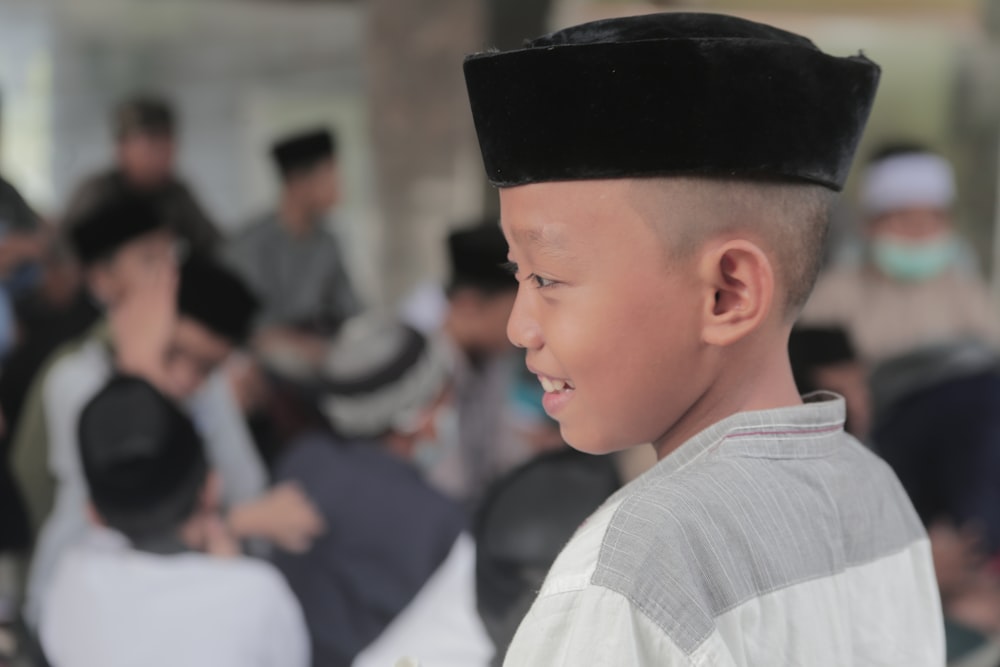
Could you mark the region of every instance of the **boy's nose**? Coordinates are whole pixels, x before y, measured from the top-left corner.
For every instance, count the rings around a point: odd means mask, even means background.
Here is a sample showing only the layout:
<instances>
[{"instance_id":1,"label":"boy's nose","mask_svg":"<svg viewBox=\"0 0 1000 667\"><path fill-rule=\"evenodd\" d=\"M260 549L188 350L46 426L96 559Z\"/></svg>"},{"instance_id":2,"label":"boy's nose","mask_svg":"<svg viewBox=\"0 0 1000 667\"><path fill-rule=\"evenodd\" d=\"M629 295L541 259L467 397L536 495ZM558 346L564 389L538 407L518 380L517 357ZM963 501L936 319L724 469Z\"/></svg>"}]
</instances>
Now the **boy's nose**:
<instances>
[{"instance_id":1,"label":"boy's nose","mask_svg":"<svg viewBox=\"0 0 1000 667\"><path fill-rule=\"evenodd\" d=\"M531 315L523 292L519 290L507 324L507 335L512 344L519 348L532 349L539 349L543 343L540 327L535 319Z\"/></svg>"}]
</instances>

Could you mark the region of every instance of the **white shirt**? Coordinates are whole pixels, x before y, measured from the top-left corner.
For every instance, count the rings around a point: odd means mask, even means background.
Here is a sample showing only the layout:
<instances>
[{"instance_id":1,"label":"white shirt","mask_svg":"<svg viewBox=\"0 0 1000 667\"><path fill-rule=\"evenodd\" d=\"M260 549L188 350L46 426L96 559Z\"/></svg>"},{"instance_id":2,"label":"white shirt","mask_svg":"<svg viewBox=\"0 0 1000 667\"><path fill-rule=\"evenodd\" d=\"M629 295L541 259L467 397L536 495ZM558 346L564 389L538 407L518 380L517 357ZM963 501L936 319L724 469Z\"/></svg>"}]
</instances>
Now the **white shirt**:
<instances>
[{"instance_id":1,"label":"white shirt","mask_svg":"<svg viewBox=\"0 0 1000 667\"><path fill-rule=\"evenodd\" d=\"M102 340L95 338L55 363L44 378L42 392L46 425L49 470L57 484L55 503L51 514L42 526L29 572L25 610L26 620L32 625L36 625L45 592L59 559L66 550L82 538L88 526L86 512L88 493L80 459L77 428L80 415L88 403L100 390L111 376L113 369L107 346ZM246 501L262 493L266 485L266 474L247 427L224 378L216 373L188 402L195 423L205 442L209 463L220 474L224 502L228 504Z\"/></svg>"},{"instance_id":2,"label":"white shirt","mask_svg":"<svg viewBox=\"0 0 1000 667\"><path fill-rule=\"evenodd\" d=\"M405 663L405 657L417 659L421 667L488 667L494 653L494 648L478 615L475 593L475 544L470 536L462 533L456 541L448 557L425 584L417 595L372 644L355 658L352 667L388 667Z\"/></svg>"},{"instance_id":3,"label":"white shirt","mask_svg":"<svg viewBox=\"0 0 1000 667\"><path fill-rule=\"evenodd\" d=\"M60 564L48 594L40 624L40 636L46 656L54 667L307 667L310 663L308 634L300 608L281 575L267 563L247 558L218 558L199 553L157 555L133 550L122 535L105 529L92 529L86 540L70 550Z\"/></svg>"},{"instance_id":4,"label":"white shirt","mask_svg":"<svg viewBox=\"0 0 1000 667\"><path fill-rule=\"evenodd\" d=\"M513 640L504 664L519 667L601 666L768 667L941 667L945 660L942 616L928 539L900 485L886 465L843 432L844 400L836 398L802 406L733 415L696 436L610 499L581 528L555 562L538 597Z\"/></svg>"}]
</instances>

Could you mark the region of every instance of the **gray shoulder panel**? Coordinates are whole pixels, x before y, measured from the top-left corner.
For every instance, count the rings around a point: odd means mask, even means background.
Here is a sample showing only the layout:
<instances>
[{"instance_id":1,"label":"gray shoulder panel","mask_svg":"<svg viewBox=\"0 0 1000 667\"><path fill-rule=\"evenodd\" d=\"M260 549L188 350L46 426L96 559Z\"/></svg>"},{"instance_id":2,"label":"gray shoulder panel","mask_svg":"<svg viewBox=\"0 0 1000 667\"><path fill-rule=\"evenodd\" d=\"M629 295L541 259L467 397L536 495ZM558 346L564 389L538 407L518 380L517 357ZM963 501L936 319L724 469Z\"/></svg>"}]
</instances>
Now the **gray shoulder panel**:
<instances>
[{"instance_id":1,"label":"gray shoulder panel","mask_svg":"<svg viewBox=\"0 0 1000 667\"><path fill-rule=\"evenodd\" d=\"M821 457L779 458L734 453L735 447L713 453L678 470L653 475L620 505L607 530L592 583L623 594L685 651L691 654L714 630L716 617L751 599L799 583L828 576L900 551L924 535L923 529L895 476L882 461L841 432L833 437L839 442Z\"/></svg>"}]
</instances>

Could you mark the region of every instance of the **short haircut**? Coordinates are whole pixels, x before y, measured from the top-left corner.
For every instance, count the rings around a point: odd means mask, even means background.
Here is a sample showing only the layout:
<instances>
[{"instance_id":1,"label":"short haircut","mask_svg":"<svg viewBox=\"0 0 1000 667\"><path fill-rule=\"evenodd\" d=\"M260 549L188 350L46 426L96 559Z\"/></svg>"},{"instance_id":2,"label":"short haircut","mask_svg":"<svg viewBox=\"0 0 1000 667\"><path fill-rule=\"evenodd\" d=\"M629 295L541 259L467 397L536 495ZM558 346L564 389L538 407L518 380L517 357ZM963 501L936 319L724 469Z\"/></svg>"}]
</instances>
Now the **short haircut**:
<instances>
[{"instance_id":1,"label":"short haircut","mask_svg":"<svg viewBox=\"0 0 1000 667\"><path fill-rule=\"evenodd\" d=\"M686 258L698 250L712 237L737 232L748 232L747 238L760 244L771 260L779 292L775 298L789 321L795 318L808 299L822 266L831 204L836 194L825 187L809 183L705 177L670 177L665 178L635 179L641 214L646 215L665 239L670 259Z\"/></svg>"},{"instance_id":2,"label":"short haircut","mask_svg":"<svg viewBox=\"0 0 1000 667\"><path fill-rule=\"evenodd\" d=\"M167 101L158 97L146 95L140 95L122 101L115 110L113 122L115 136L120 141L137 134L170 138L174 136L176 129L176 118L173 110Z\"/></svg>"}]
</instances>

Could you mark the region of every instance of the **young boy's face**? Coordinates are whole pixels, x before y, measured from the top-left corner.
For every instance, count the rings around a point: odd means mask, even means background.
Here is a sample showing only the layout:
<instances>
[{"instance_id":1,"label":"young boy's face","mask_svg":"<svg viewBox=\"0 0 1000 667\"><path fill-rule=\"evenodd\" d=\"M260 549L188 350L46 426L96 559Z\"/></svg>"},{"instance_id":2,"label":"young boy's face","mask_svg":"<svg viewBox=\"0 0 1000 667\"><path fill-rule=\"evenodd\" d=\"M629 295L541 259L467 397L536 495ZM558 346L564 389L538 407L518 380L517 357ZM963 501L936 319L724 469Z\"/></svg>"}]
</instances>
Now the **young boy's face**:
<instances>
[{"instance_id":1,"label":"young boy's face","mask_svg":"<svg viewBox=\"0 0 1000 667\"><path fill-rule=\"evenodd\" d=\"M545 386L544 409L559 422L564 439L577 449L592 453L603 453L662 438L704 393L707 373L702 370L710 352L701 342L701 311L706 308L706 292L699 282L692 258L671 263L663 236L633 208L634 195L627 180L546 183L500 189L502 227L510 247L510 260L517 265L519 292L507 327L511 342L527 349L527 364Z\"/></svg>"},{"instance_id":2,"label":"young boy's face","mask_svg":"<svg viewBox=\"0 0 1000 667\"><path fill-rule=\"evenodd\" d=\"M225 339L194 319L181 315L178 319L165 361L165 380L168 384L167 391L175 398L182 400L191 397L218 368L222 366L232 350L232 345Z\"/></svg>"}]
</instances>

